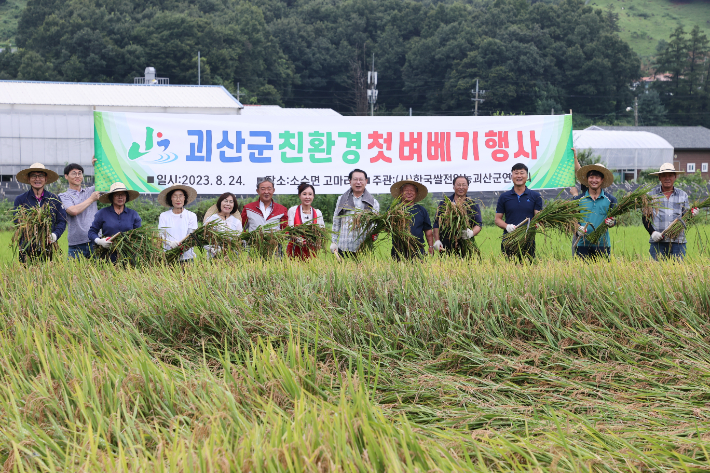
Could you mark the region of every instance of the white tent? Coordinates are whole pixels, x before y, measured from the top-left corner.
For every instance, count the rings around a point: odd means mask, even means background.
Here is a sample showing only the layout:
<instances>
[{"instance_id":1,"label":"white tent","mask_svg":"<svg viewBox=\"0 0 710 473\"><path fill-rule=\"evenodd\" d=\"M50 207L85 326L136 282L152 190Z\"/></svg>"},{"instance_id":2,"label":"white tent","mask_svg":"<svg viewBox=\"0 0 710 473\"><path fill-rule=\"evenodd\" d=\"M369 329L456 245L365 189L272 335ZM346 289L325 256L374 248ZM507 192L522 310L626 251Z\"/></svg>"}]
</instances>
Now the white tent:
<instances>
[{"instance_id":1,"label":"white tent","mask_svg":"<svg viewBox=\"0 0 710 473\"><path fill-rule=\"evenodd\" d=\"M93 110L166 113L239 114L243 107L227 90L220 86L104 84L19 81L0 81L0 174L3 180L12 179L17 172L35 162L41 162L51 169L62 174L65 164L74 162L82 165L88 174L94 174L91 161L94 151Z\"/></svg>"},{"instance_id":2,"label":"white tent","mask_svg":"<svg viewBox=\"0 0 710 473\"><path fill-rule=\"evenodd\" d=\"M574 146L579 151L590 149L594 155L600 156L600 162L609 168L620 171L633 172L635 178L638 170L657 169L664 163L673 162L674 147L658 135L647 132L637 131L612 131L602 130L595 127L591 127L585 130L573 131Z\"/></svg>"}]
</instances>

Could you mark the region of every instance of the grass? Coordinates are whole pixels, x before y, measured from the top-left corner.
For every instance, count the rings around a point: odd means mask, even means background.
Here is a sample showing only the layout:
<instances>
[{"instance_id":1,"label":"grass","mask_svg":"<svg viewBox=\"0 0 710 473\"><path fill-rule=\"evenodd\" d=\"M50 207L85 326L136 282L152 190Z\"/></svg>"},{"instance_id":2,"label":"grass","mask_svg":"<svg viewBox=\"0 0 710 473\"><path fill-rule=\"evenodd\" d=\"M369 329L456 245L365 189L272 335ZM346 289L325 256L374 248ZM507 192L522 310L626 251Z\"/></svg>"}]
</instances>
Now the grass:
<instances>
[{"instance_id":1,"label":"grass","mask_svg":"<svg viewBox=\"0 0 710 473\"><path fill-rule=\"evenodd\" d=\"M340 264L325 256L305 262L274 260L199 261L184 272L178 267L144 271L60 260L43 267L0 266L0 461L5 471L700 471L710 468L710 320L710 259L692 254L684 264L621 258L609 264L590 265L551 257L524 267L493 255L476 264L442 257L422 263L395 263L384 257Z\"/></svg>"},{"instance_id":2,"label":"grass","mask_svg":"<svg viewBox=\"0 0 710 473\"><path fill-rule=\"evenodd\" d=\"M710 3L705 0L670 1L666 0L589 0L589 5L605 9L612 4L615 13L619 14L620 37L630 44L631 48L642 58L656 55L656 46L661 39L668 41L671 33L680 25L684 26L688 33L696 25L700 27L701 31L710 36Z\"/></svg>"}]
</instances>

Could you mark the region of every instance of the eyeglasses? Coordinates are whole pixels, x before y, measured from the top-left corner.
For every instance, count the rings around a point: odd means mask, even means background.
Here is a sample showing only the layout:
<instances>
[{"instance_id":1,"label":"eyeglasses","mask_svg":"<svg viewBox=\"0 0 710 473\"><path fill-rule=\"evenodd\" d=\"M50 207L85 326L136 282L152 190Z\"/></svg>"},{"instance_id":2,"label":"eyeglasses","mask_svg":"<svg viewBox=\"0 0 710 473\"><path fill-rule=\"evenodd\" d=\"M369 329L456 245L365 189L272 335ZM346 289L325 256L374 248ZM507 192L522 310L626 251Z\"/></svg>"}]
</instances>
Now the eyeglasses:
<instances>
[{"instance_id":1,"label":"eyeglasses","mask_svg":"<svg viewBox=\"0 0 710 473\"><path fill-rule=\"evenodd\" d=\"M43 178L47 176L43 173L33 173L29 174L29 176L30 179L39 178Z\"/></svg>"},{"instance_id":2,"label":"eyeglasses","mask_svg":"<svg viewBox=\"0 0 710 473\"><path fill-rule=\"evenodd\" d=\"M83 175L84 174L80 171L75 171L77 172L72 172L68 174L71 177L82 177Z\"/></svg>"},{"instance_id":3,"label":"eyeglasses","mask_svg":"<svg viewBox=\"0 0 710 473\"><path fill-rule=\"evenodd\" d=\"M354 178L350 181L355 182L366 182L367 180L368 179L360 178Z\"/></svg>"}]
</instances>

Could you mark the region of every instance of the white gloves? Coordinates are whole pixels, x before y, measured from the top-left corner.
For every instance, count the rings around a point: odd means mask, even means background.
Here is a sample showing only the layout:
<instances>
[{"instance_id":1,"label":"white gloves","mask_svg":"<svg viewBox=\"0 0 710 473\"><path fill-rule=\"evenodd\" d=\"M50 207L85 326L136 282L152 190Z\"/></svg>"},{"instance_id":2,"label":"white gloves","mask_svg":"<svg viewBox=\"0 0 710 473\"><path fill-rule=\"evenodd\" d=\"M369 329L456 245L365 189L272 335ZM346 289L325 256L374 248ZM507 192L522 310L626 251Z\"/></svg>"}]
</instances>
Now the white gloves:
<instances>
[{"instance_id":1,"label":"white gloves","mask_svg":"<svg viewBox=\"0 0 710 473\"><path fill-rule=\"evenodd\" d=\"M514 231L516 227L516 225L510 224L508 224L506 228L507 232L510 233Z\"/></svg>"},{"instance_id":2,"label":"white gloves","mask_svg":"<svg viewBox=\"0 0 710 473\"><path fill-rule=\"evenodd\" d=\"M57 237L55 233L51 233L50 239L50 243L55 243L57 241Z\"/></svg>"},{"instance_id":3,"label":"white gloves","mask_svg":"<svg viewBox=\"0 0 710 473\"><path fill-rule=\"evenodd\" d=\"M443 244L442 244L440 240L436 240L433 245L433 248L438 251L440 251L444 250Z\"/></svg>"},{"instance_id":4,"label":"white gloves","mask_svg":"<svg viewBox=\"0 0 710 473\"><path fill-rule=\"evenodd\" d=\"M473 232L471 229L467 229L463 231L462 232L461 238L465 240L469 239L473 237Z\"/></svg>"},{"instance_id":5,"label":"white gloves","mask_svg":"<svg viewBox=\"0 0 710 473\"><path fill-rule=\"evenodd\" d=\"M608 227L610 228L615 226L616 224L616 220L613 218L606 218L604 221L607 226Z\"/></svg>"},{"instance_id":6,"label":"white gloves","mask_svg":"<svg viewBox=\"0 0 710 473\"><path fill-rule=\"evenodd\" d=\"M330 251L335 254L336 253L338 252L338 245L335 243L331 243L330 247Z\"/></svg>"},{"instance_id":7,"label":"white gloves","mask_svg":"<svg viewBox=\"0 0 710 473\"><path fill-rule=\"evenodd\" d=\"M179 242L175 241L166 241L166 243L170 249L173 249L179 246Z\"/></svg>"},{"instance_id":8,"label":"white gloves","mask_svg":"<svg viewBox=\"0 0 710 473\"><path fill-rule=\"evenodd\" d=\"M663 239L663 235L659 232L655 231L651 234L651 239L655 242L657 242Z\"/></svg>"},{"instance_id":9,"label":"white gloves","mask_svg":"<svg viewBox=\"0 0 710 473\"><path fill-rule=\"evenodd\" d=\"M98 245L106 249L109 249L112 243L112 242L107 239L109 238L96 238L94 241L96 245Z\"/></svg>"},{"instance_id":10,"label":"white gloves","mask_svg":"<svg viewBox=\"0 0 710 473\"><path fill-rule=\"evenodd\" d=\"M693 217L697 216L699 212L699 208L695 207L691 209L691 216Z\"/></svg>"},{"instance_id":11,"label":"white gloves","mask_svg":"<svg viewBox=\"0 0 710 473\"><path fill-rule=\"evenodd\" d=\"M586 233L586 229L585 227L580 225L577 230L577 235L582 236L584 236Z\"/></svg>"}]
</instances>

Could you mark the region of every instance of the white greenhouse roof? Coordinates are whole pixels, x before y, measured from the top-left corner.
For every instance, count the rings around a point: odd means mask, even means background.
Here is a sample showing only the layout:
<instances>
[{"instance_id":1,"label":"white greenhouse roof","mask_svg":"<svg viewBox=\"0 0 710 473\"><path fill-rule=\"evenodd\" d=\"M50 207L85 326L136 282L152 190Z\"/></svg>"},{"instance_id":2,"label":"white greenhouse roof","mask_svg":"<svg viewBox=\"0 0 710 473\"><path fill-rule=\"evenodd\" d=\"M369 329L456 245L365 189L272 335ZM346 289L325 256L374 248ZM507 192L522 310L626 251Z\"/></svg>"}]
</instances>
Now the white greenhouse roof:
<instances>
[{"instance_id":1,"label":"white greenhouse roof","mask_svg":"<svg viewBox=\"0 0 710 473\"><path fill-rule=\"evenodd\" d=\"M592 128L592 129L573 131L573 138L575 147L578 151L591 149L593 154L600 156L601 162L611 169L645 169L658 168L664 163L673 162L674 147L664 139L657 135L643 131L609 131Z\"/></svg>"},{"instance_id":2,"label":"white greenhouse roof","mask_svg":"<svg viewBox=\"0 0 710 473\"><path fill-rule=\"evenodd\" d=\"M157 85L149 85L89 83L42 82L36 81L0 81L0 104L11 105L119 107L208 109L240 109L244 107L223 86Z\"/></svg>"},{"instance_id":3,"label":"white greenhouse roof","mask_svg":"<svg viewBox=\"0 0 710 473\"><path fill-rule=\"evenodd\" d=\"M266 117L270 116L283 117L341 117L339 113L329 108L283 108L277 105L245 105L241 115L255 117Z\"/></svg>"}]
</instances>

